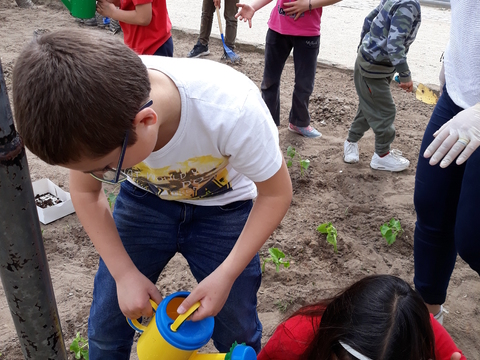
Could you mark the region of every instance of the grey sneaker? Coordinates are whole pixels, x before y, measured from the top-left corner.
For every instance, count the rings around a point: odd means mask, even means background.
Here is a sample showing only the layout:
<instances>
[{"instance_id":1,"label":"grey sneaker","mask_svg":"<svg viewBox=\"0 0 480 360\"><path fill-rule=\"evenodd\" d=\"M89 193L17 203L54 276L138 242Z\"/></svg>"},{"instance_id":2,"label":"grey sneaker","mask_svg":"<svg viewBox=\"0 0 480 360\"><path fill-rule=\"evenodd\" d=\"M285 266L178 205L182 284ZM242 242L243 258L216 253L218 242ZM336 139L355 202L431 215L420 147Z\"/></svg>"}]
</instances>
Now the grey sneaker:
<instances>
[{"instance_id":1,"label":"grey sneaker","mask_svg":"<svg viewBox=\"0 0 480 360\"><path fill-rule=\"evenodd\" d=\"M110 19L109 29L113 34L113 35L117 34L117 33L122 31L121 27L118 21L119 20Z\"/></svg>"},{"instance_id":2,"label":"grey sneaker","mask_svg":"<svg viewBox=\"0 0 480 360\"><path fill-rule=\"evenodd\" d=\"M402 156L402 152L394 149L389 152L386 156L382 157L374 153L370 164L371 168L378 170L390 171L395 172L399 172L407 169L410 163L409 160Z\"/></svg>"},{"instance_id":3,"label":"grey sneaker","mask_svg":"<svg viewBox=\"0 0 480 360\"><path fill-rule=\"evenodd\" d=\"M210 54L208 47L208 45L204 45L199 42L201 41L197 41L197 42L187 56L189 58L196 58Z\"/></svg>"},{"instance_id":4,"label":"grey sneaker","mask_svg":"<svg viewBox=\"0 0 480 360\"><path fill-rule=\"evenodd\" d=\"M347 140L345 140L344 145L344 162L349 163L355 163L359 162L359 152L358 143L354 142L350 142Z\"/></svg>"}]
</instances>

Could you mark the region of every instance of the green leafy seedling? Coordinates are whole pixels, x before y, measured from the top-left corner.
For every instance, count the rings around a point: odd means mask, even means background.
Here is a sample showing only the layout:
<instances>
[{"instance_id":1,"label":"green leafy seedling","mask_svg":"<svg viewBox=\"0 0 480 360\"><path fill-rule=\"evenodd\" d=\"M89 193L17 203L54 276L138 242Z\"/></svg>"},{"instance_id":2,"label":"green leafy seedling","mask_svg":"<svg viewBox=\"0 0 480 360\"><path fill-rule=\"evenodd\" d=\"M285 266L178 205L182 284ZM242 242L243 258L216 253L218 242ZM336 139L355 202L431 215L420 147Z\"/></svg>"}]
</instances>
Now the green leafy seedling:
<instances>
[{"instance_id":1,"label":"green leafy seedling","mask_svg":"<svg viewBox=\"0 0 480 360\"><path fill-rule=\"evenodd\" d=\"M337 231L335 227L333 226L331 222L327 222L329 223L324 223L320 225L317 227L317 231L323 234L327 234L327 242L334 246L334 252L337 253Z\"/></svg>"},{"instance_id":2,"label":"green leafy seedling","mask_svg":"<svg viewBox=\"0 0 480 360\"><path fill-rule=\"evenodd\" d=\"M104 189L104 192L107 198L108 203L111 210L113 211L114 206L117 198L117 195L116 190L117 190L119 186L117 186L110 192L106 189Z\"/></svg>"},{"instance_id":3,"label":"green leafy seedling","mask_svg":"<svg viewBox=\"0 0 480 360\"><path fill-rule=\"evenodd\" d=\"M276 266L276 272L279 272L280 268L280 265L282 265L286 268L289 268L290 264L290 262L288 261L284 261L285 255L282 251L277 248L273 247L272 247L268 249L268 250L270 254L270 257L266 258L263 259L262 272L265 272L265 264L268 262L273 262Z\"/></svg>"},{"instance_id":4,"label":"green leafy seedling","mask_svg":"<svg viewBox=\"0 0 480 360\"><path fill-rule=\"evenodd\" d=\"M88 347L88 341L81 336L79 332L77 332L76 337L72 342L70 346L70 351L72 351L75 355L75 359L80 359L89 360Z\"/></svg>"},{"instance_id":5,"label":"green leafy seedling","mask_svg":"<svg viewBox=\"0 0 480 360\"><path fill-rule=\"evenodd\" d=\"M300 167L301 174L303 177L304 173L304 172L308 170L310 164L310 160L306 159L302 159L297 153L295 149L291 146L288 146L287 151L287 156L289 157L287 160L287 167L289 168L293 166L293 162L296 161L299 163ZM295 159L297 158L301 159L299 160Z\"/></svg>"},{"instance_id":6,"label":"green leafy seedling","mask_svg":"<svg viewBox=\"0 0 480 360\"><path fill-rule=\"evenodd\" d=\"M392 245L396 240L397 236L400 236L403 232L400 221L395 219L396 218L392 218L388 223L384 223L380 228L381 234L382 236L386 241L388 245Z\"/></svg>"}]
</instances>

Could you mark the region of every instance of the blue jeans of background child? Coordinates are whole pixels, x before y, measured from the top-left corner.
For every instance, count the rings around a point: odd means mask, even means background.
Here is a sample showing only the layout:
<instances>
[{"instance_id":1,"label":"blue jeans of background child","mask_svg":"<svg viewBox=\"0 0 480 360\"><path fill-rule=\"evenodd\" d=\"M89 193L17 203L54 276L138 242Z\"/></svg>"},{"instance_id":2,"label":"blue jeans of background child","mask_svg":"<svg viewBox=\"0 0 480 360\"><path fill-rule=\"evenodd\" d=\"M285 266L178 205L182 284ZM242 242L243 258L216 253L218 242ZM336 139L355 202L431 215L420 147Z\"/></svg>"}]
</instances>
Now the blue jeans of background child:
<instances>
[{"instance_id":1,"label":"blue jeans of background child","mask_svg":"<svg viewBox=\"0 0 480 360\"><path fill-rule=\"evenodd\" d=\"M434 138L433 134L446 122L463 109L459 107L452 101L445 88L435 108L425 132L420 151L416 174L414 200L417 217L414 239L414 258L415 274L414 281L416 290L420 293L426 303L431 304L444 304L448 285L456 260L457 253L480 275L480 243L476 224L480 217L480 151L476 150L465 163L459 166L454 163L442 170L438 165L432 167L422 155Z\"/></svg>"},{"instance_id":2,"label":"blue jeans of background child","mask_svg":"<svg viewBox=\"0 0 480 360\"><path fill-rule=\"evenodd\" d=\"M310 96L313 92L320 42L320 36L310 36L312 37L301 36L283 35L274 31L269 29L266 36L265 53L265 65L263 79L261 86L262 96L271 113L276 125L280 126L280 81L285 63L293 47L293 52L295 75L295 82L292 100L292 105L289 116L289 122L295 126L306 127L310 124L310 117L308 109Z\"/></svg>"},{"instance_id":3,"label":"blue jeans of background child","mask_svg":"<svg viewBox=\"0 0 480 360\"><path fill-rule=\"evenodd\" d=\"M152 55L171 57L173 57L174 47L174 46L172 38L171 36L161 47L157 49L155 53Z\"/></svg>"},{"instance_id":4,"label":"blue jeans of background child","mask_svg":"<svg viewBox=\"0 0 480 360\"><path fill-rule=\"evenodd\" d=\"M215 270L224 260L230 252L244 226L252 206L252 200L235 202L225 206L199 206L172 201L166 201L127 182L123 182L115 204L114 218L123 244L138 269L154 283L169 260L178 252L185 257L195 278L199 282ZM119 308L115 282L101 259L95 279L93 297L88 326L89 350L90 360L128 360L133 342L134 331L127 323ZM257 299L256 295L261 283L261 269L258 253L235 282L224 307L215 318L215 326L212 338L217 349L221 352L228 352L234 341L244 342L259 352L261 345L262 326L258 318L256 309Z\"/></svg>"}]
</instances>

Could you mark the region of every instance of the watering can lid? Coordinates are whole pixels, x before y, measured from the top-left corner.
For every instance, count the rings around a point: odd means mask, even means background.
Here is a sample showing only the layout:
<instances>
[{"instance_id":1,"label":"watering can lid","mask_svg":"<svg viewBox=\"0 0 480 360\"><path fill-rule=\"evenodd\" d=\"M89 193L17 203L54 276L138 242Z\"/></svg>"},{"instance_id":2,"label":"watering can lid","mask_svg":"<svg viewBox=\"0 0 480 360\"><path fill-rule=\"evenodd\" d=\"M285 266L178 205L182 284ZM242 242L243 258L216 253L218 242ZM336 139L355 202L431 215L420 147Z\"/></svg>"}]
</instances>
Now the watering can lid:
<instances>
[{"instance_id":1,"label":"watering can lid","mask_svg":"<svg viewBox=\"0 0 480 360\"><path fill-rule=\"evenodd\" d=\"M173 346L182 350L196 350L207 344L213 334L214 324L214 317L208 317L202 320L194 322L190 320L184 321L178 328L176 332L171 330L171 326L174 321L167 314L166 308L170 301L175 298L180 297L186 298L189 294L189 292L177 292L166 297L159 305L155 317L157 328L164 339Z\"/></svg>"}]
</instances>

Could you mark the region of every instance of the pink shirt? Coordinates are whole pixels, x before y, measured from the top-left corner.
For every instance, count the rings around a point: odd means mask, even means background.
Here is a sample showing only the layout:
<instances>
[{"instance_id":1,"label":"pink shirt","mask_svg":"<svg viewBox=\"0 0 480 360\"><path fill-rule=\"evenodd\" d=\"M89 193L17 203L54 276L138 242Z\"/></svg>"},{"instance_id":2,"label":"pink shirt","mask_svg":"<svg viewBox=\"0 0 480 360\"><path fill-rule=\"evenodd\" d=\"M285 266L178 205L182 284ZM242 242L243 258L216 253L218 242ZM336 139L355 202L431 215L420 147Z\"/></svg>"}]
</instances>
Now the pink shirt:
<instances>
[{"instance_id":1,"label":"pink shirt","mask_svg":"<svg viewBox=\"0 0 480 360\"><path fill-rule=\"evenodd\" d=\"M283 35L306 36L320 36L320 25L322 12L322 8L311 9L313 11L307 11L302 14L298 20L294 20L295 15L289 16L285 15L283 4L294 0L277 0L277 4L272 10L268 23L270 29Z\"/></svg>"}]
</instances>

